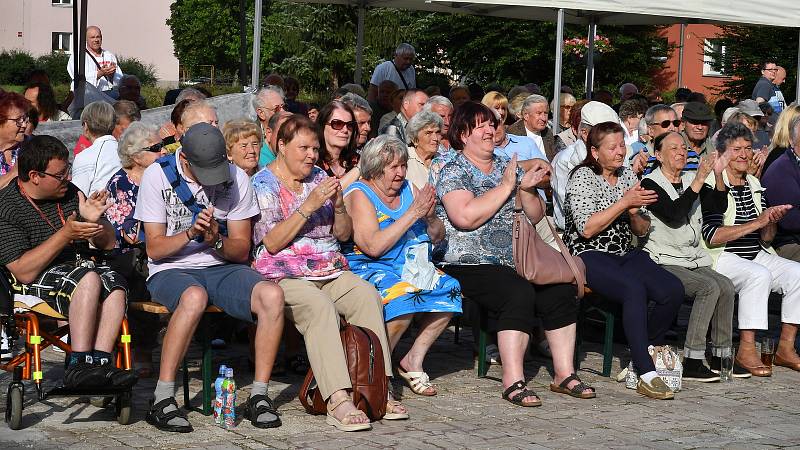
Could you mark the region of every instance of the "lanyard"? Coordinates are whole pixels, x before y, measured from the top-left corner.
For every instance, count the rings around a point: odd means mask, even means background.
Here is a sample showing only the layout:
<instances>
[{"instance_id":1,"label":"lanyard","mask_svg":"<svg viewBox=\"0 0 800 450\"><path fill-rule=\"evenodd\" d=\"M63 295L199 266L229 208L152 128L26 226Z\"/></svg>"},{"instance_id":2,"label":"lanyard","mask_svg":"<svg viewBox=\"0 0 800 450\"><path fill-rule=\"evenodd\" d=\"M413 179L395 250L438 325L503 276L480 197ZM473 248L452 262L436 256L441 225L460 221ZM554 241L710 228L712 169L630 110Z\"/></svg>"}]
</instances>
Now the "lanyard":
<instances>
[{"instance_id":1,"label":"lanyard","mask_svg":"<svg viewBox=\"0 0 800 450\"><path fill-rule=\"evenodd\" d=\"M20 189L20 191L26 199L46 222L54 231L59 231L50 221L43 212L28 195L19 181L17 179L17 183ZM63 212L60 203L57 203L57 211L63 227L65 224L65 220Z\"/></svg>"}]
</instances>

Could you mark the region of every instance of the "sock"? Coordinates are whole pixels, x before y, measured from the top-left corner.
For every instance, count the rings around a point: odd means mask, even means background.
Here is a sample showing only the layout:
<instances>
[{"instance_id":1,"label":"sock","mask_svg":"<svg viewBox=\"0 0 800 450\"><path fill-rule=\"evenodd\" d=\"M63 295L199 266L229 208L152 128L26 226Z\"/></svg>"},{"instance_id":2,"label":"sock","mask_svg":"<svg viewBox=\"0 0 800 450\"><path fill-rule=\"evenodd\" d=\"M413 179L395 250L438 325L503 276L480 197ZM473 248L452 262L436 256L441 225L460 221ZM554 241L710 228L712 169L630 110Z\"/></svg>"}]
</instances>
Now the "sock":
<instances>
[{"instance_id":1,"label":"sock","mask_svg":"<svg viewBox=\"0 0 800 450\"><path fill-rule=\"evenodd\" d=\"M158 380L154 394L154 404L174 396L175 394L175 382L173 381L169 382ZM190 425L186 419L179 417L171 418L167 423L168 425L177 426L186 426ZM173 405L168 405L162 410L166 413L178 409Z\"/></svg>"},{"instance_id":2,"label":"sock","mask_svg":"<svg viewBox=\"0 0 800 450\"><path fill-rule=\"evenodd\" d=\"M257 395L267 395L268 382L262 382L254 381L251 388L251 398ZM255 420L257 422L272 422L278 419L276 415L268 412L264 412L256 417ZM263 405L268 406L267 402L263 400L252 406L257 407Z\"/></svg>"},{"instance_id":3,"label":"sock","mask_svg":"<svg viewBox=\"0 0 800 450\"><path fill-rule=\"evenodd\" d=\"M96 365L104 365L110 363L112 360L112 354L107 352L102 351L95 349L93 352L93 363Z\"/></svg>"},{"instance_id":4,"label":"sock","mask_svg":"<svg viewBox=\"0 0 800 450\"><path fill-rule=\"evenodd\" d=\"M651 371L644 374L640 375L640 377L645 383L650 384L651 384L652 380L659 376L658 375L656 371Z\"/></svg>"},{"instance_id":5,"label":"sock","mask_svg":"<svg viewBox=\"0 0 800 450\"><path fill-rule=\"evenodd\" d=\"M84 363L93 364L93 359L92 352L79 352L73 351L70 355L69 366L72 366L78 363Z\"/></svg>"}]
</instances>

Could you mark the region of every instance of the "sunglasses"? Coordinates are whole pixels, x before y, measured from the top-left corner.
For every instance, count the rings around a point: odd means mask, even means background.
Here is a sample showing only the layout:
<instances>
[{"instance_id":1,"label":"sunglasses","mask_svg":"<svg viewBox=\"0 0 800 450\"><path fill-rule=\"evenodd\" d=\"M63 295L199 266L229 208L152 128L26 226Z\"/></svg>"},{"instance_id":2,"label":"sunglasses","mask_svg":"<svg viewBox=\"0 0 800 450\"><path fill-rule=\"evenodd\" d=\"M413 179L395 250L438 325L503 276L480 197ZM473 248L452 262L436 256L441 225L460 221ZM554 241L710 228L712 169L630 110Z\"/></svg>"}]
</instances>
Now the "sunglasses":
<instances>
[{"instance_id":1,"label":"sunglasses","mask_svg":"<svg viewBox=\"0 0 800 450\"><path fill-rule=\"evenodd\" d=\"M339 119L334 119L327 123L333 129L337 131L342 130L346 126L353 132L356 128L358 122L352 121L347 122Z\"/></svg>"},{"instance_id":2,"label":"sunglasses","mask_svg":"<svg viewBox=\"0 0 800 450\"><path fill-rule=\"evenodd\" d=\"M658 125L663 128L668 128L670 124L670 123L676 127L680 126L682 122L681 121L676 119L676 120L669 121L671 120L665 120L661 122L655 123L650 124L653 125Z\"/></svg>"},{"instance_id":3,"label":"sunglasses","mask_svg":"<svg viewBox=\"0 0 800 450\"><path fill-rule=\"evenodd\" d=\"M141 149L142 151L155 152L153 153L161 152L164 146L164 142L159 142L157 143L152 145L148 147L145 147Z\"/></svg>"}]
</instances>

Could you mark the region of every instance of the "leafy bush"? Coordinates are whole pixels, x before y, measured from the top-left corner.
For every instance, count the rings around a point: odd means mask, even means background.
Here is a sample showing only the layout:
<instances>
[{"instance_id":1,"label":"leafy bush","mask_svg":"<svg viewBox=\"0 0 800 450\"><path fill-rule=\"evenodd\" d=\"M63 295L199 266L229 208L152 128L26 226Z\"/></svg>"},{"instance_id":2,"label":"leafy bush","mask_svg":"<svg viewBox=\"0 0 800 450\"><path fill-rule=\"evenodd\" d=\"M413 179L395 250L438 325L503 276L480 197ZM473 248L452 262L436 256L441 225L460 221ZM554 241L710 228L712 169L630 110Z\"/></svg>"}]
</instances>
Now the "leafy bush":
<instances>
[{"instance_id":1,"label":"leafy bush","mask_svg":"<svg viewBox=\"0 0 800 450\"><path fill-rule=\"evenodd\" d=\"M36 68L36 63L33 57L26 52L15 50L0 52L0 83L6 84L21 85L26 83L29 73Z\"/></svg>"},{"instance_id":2,"label":"leafy bush","mask_svg":"<svg viewBox=\"0 0 800 450\"><path fill-rule=\"evenodd\" d=\"M63 52L53 52L53 53L41 56L36 59L36 67L45 70L48 74L52 85L64 83L69 83L71 80L67 70L70 55Z\"/></svg>"},{"instance_id":3,"label":"leafy bush","mask_svg":"<svg viewBox=\"0 0 800 450\"><path fill-rule=\"evenodd\" d=\"M119 57L119 65L123 73L126 74L135 75L139 80L142 85L154 85L157 80L155 69L152 64L146 64L135 58L129 58Z\"/></svg>"}]
</instances>

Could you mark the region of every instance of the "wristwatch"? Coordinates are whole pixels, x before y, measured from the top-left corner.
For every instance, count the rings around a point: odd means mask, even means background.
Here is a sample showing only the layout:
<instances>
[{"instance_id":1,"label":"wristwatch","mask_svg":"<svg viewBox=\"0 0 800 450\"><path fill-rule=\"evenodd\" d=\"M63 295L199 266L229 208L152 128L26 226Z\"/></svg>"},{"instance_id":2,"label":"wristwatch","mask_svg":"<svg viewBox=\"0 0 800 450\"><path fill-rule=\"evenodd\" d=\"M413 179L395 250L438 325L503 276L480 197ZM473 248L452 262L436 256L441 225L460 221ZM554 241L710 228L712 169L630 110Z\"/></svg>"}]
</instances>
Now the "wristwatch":
<instances>
[{"instance_id":1,"label":"wristwatch","mask_svg":"<svg viewBox=\"0 0 800 450\"><path fill-rule=\"evenodd\" d=\"M215 243L213 247L215 251L220 252L222 252L221 251L223 247L223 237L220 235Z\"/></svg>"}]
</instances>

